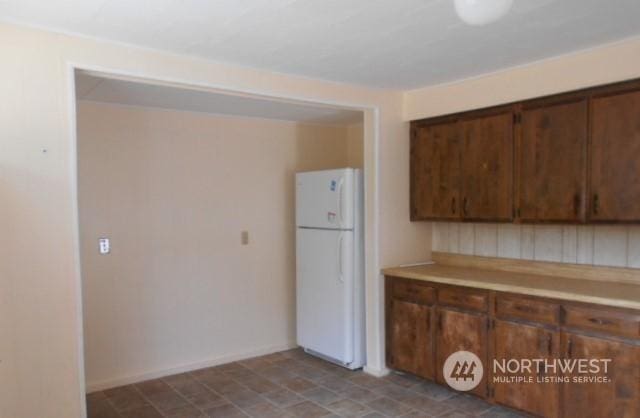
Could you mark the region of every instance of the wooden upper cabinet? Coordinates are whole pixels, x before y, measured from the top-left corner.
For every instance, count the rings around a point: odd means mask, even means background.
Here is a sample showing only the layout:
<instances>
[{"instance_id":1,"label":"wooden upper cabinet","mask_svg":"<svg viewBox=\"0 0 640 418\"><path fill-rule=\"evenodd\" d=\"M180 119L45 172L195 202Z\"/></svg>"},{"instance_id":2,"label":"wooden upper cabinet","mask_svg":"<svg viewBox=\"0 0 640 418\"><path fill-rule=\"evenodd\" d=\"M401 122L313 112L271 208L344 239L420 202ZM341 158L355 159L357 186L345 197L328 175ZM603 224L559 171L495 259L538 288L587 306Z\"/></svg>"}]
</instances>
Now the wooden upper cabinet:
<instances>
[{"instance_id":1,"label":"wooden upper cabinet","mask_svg":"<svg viewBox=\"0 0 640 418\"><path fill-rule=\"evenodd\" d=\"M459 201L460 155L460 144L459 125L455 121L446 123L412 126L411 151L411 220L446 219L454 220L460 218Z\"/></svg>"},{"instance_id":2,"label":"wooden upper cabinet","mask_svg":"<svg viewBox=\"0 0 640 418\"><path fill-rule=\"evenodd\" d=\"M604 96L592 98L591 131L591 150L590 154L591 172L590 183L591 195L588 219L595 222L640 222L640 90Z\"/></svg>"},{"instance_id":3,"label":"wooden upper cabinet","mask_svg":"<svg viewBox=\"0 0 640 418\"><path fill-rule=\"evenodd\" d=\"M452 220L498 222L565 223L640 223L640 99L640 79L632 81L485 109L411 122L411 220Z\"/></svg>"},{"instance_id":4,"label":"wooden upper cabinet","mask_svg":"<svg viewBox=\"0 0 640 418\"><path fill-rule=\"evenodd\" d=\"M517 217L524 222L562 222L573 223L585 221L588 120L588 102L586 98L579 98L569 102L526 106L522 109L517 160L519 165L518 186Z\"/></svg>"},{"instance_id":5,"label":"wooden upper cabinet","mask_svg":"<svg viewBox=\"0 0 640 418\"><path fill-rule=\"evenodd\" d=\"M511 221L513 216L513 110L509 108L500 113L475 117L461 121L461 128L463 137L461 163L462 167L461 189L462 193L462 217L467 220L478 221Z\"/></svg>"}]
</instances>

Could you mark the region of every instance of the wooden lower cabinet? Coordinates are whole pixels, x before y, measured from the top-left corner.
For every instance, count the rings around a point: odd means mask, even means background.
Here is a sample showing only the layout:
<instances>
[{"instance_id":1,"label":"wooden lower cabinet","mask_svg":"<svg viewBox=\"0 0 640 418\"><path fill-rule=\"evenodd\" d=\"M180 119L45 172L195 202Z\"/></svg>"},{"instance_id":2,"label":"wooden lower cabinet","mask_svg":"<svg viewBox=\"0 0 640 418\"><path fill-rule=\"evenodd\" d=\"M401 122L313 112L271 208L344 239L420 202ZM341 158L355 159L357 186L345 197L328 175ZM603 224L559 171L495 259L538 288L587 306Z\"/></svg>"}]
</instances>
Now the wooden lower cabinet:
<instances>
[{"instance_id":1,"label":"wooden lower cabinet","mask_svg":"<svg viewBox=\"0 0 640 418\"><path fill-rule=\"evenodd\" d=\"M386 277L387 362L389 367L445 384L443 365L452 353L462 350L475 353L483 362L484 374L481 383L470 392L491 402L520 410L535 416L549 418L640 418L640 311L616 308L433 283L425 281ZM599 376L610 378L610 383L575 383L573 378L595 375L577 373L573 375L550 369L547 376L544 367L537 368L534 361L531 366L532 383L500 381L493 372L493 359L553 359L563 362L579 359L611 359L606 375L602 370ZM568 384L557 379L569 379Z\"/></svg>"},{"instance_id":2,"label":"wooden lower cabinet","mask_svg":"<svg viewBox=\"0 0 640 418\"><path fill-rule=\"evenodd\" d=\"M432 318L432 307L399 299L393 299L389 305L391 312L389 318L389 341L391 353L390 359L393 368L430 379L434 379L434 362Z\"/></svg>"},{"instance_id":3,"label":"wooden lower cabinet","mask_svg":"<svg viewBox=\"0 0 640 418\"><path fill-rule=\"evenodd\" d=\"M450 355L457 351L468 351L476 354L485 366L487 363L487 316L484 314L469 313L443 308L438 308L437 313L437 318L438 328L436 340L436 360L437 381L446 384L443 374L443 367L446 360ZM481 383L470 392L484 397L487 393L487 378L485 372Z\"/></svg>"},{"instance_id":4,"label":"wooden lower cabinet","mask_svg":"<svg viewBox=\"0 0 640 418\"><path fill-rule=\"evenodd\" d=\"M605 374L603 370L599 375L610 379L611 383L587 383L563 384L564 417L599 418L605 417L614 418L635 418L640 417L640 346L633 345L601 338L576 334L567 332L562 334L562 343L564 355L568 359L612 359ZM579 373L573 373L571 377L580 377Z\"/></svg>"},{"instance_id":5,"label":"wooden lower cabinet","mask_svg":"<svg viewBox=\"0 0 640 418\"><path fill-rule=\"evenodd\" d=\"M560 337L559 332L521 323L499 320L495 320L495 325L493 330L494 350L494 357L496 361L515 359L546 359L557 358L559 351ZM559 385L555 383L537 383L539 379L544 378L544 369L533 366L530 373L525 373L521 375L532 379L533 383L529 382L516 383L508 382L492 383L494 388L493 392L495 401L501 404L543 417L559 417L560 391ZM499 373L492 377L509 377L508 373L503 375Z\"/></svg>"}]
</instances>

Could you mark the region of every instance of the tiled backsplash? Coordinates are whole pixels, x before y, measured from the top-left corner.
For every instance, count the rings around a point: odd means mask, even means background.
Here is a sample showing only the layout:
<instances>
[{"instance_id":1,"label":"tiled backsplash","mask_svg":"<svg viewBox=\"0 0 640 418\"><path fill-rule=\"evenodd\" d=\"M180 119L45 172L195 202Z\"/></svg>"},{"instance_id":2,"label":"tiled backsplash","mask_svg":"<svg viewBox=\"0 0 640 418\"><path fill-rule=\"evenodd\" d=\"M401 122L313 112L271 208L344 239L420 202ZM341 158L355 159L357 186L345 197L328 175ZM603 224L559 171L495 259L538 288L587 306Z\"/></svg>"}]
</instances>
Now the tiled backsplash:
<instances>
[{"instance_id":1,"label":"tiled backsplash","mask_svg":"<svg viewBox=\"0 0 640 418\"><path fill-rule=\"evenodd\" d=\"M572 263L640 268L640 226L586 226L564 225L528 225L444 222L433 222L432 251L483 256Z\"/></svg>"}]
</instances>

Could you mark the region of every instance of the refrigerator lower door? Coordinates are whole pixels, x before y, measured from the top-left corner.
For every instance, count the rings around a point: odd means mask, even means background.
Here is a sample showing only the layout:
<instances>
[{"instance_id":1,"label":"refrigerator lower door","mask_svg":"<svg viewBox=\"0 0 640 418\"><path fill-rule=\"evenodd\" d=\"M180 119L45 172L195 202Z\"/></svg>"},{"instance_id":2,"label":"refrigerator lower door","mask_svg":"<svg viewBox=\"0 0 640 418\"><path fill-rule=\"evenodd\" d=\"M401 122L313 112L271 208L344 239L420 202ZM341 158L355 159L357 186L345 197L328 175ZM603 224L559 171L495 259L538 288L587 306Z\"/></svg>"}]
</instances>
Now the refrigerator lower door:
<instances>
[{"instance_id":1,"label":"refrigerator lower door","mask_svg":"<svg viewBox=\"0 0 640 418\"><path fill-rule=\"evenodd\" d=\"M354 305L353 242L354 236L352 231L319 230L298 228L296 245L297 257L296 269L297 273L297 341L299 345L345 364L351 363L354 359Z\"/></svg>"}]
</instances>

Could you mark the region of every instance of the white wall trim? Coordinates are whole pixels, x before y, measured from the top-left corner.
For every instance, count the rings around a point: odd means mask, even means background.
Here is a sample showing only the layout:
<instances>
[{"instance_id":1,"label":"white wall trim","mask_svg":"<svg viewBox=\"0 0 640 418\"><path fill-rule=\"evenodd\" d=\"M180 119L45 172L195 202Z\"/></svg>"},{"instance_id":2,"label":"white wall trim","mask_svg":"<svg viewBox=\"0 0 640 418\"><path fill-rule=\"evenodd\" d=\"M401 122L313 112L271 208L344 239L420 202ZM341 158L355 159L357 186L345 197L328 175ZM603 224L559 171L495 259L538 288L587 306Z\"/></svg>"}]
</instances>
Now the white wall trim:
<instances>
[{"instance_id":1,"label":"white wall trim","mask_svg":"<svg viewBox=\"0 0 640 418\"><path fill-rule=\"evenodd\" d=\"M79 218L77 144L77 122L75 73L74 68L69 66L67 74L67 79L69 86L70 99L68 103L71 143L69 148L70 174L72 185L71 189L72 211L74 219L72 223L73 233L75 281L74 285L77 297L76 304L76 324L78 337L77 342L78 357L79 365L78 369L79 373L80 401L80 411L81 417L87 417L85 367L84 344L83 311L82 282L80 248L80 225Z\"/></svg>"},{"instance_id":2,"label":"white wall trim","mask_svg":"<svg viewBox=\"0 0 640 418\"><path fill-rule=\"evenodd\" d=\"M292 341L286 344L273 346L269 346L245 352L238 354L222 356L206 360L168 368L134 374L97 382L87 382L87 393L91 393L116 387L140 382L180 373L183 373L219 365L274 353L298 347L296 343Z\"/></svg>"},{"instance_id":3,"label":"white wall trim","mask_svg":"<svg viewBox=\"0 0 640 418\"><path fill-rule=\"evenodd\" d=\"M364 372L370 375L377 377L382 377L386 376L390 374L390 369L386 368L387 367L378 368L366 366L363 369Z\"/></svg>"}]
</instances>

